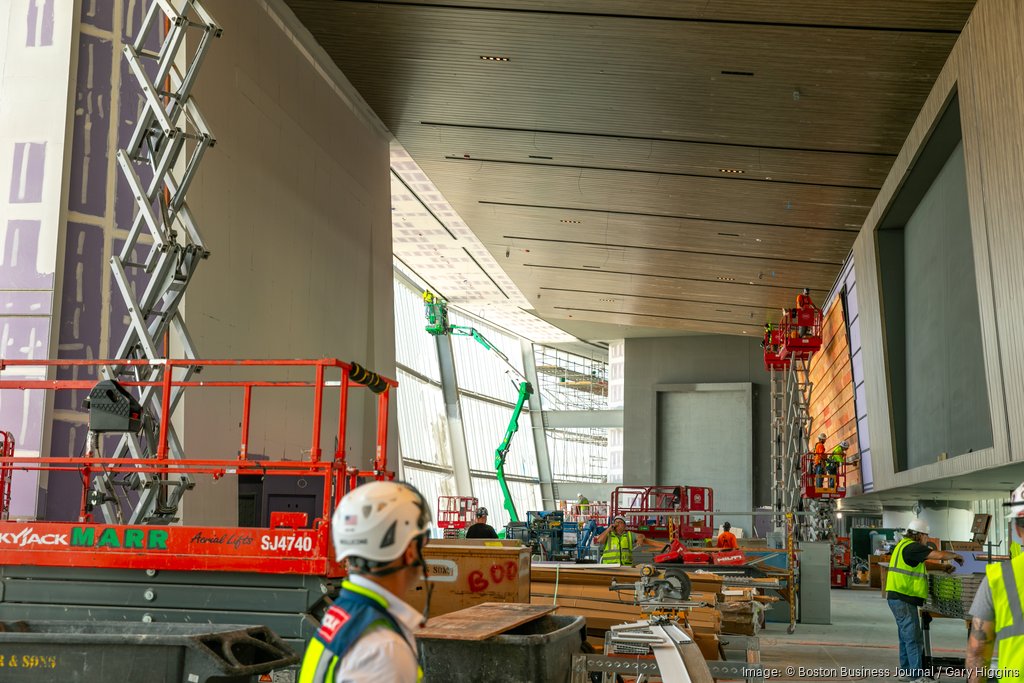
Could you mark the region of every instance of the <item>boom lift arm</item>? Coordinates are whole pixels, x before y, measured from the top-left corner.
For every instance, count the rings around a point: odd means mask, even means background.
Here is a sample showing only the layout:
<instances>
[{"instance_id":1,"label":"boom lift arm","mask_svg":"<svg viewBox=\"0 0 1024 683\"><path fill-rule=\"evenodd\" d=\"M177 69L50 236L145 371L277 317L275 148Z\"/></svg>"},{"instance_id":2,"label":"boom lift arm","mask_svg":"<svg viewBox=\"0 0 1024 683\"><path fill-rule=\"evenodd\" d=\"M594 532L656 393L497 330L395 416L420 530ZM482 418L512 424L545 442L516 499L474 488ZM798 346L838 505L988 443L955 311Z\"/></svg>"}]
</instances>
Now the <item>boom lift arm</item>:
<instances>
[{"instance_id":1,"label":"boom lift arm","mask_svg":"<svg viewBox=\"0 0 1024 683\"><path fill-rule=\"evenodd\" d=\"M505 476L504 466L512 440L518 429L518 423L525 402L533 392L533 388L524 375L512 364L507 355L498 349L474 328L448 324L447 301L429 291L424 291L423 297L428 323L425 330L434 336L469 336L495 354L505 363L510 373L515 376L512 385L517 386L518 394L515 406L503 439L495 452L495 469L504 500L504 508L509 512L511 522L520 522Z\"/></svg>"}]
</instances>

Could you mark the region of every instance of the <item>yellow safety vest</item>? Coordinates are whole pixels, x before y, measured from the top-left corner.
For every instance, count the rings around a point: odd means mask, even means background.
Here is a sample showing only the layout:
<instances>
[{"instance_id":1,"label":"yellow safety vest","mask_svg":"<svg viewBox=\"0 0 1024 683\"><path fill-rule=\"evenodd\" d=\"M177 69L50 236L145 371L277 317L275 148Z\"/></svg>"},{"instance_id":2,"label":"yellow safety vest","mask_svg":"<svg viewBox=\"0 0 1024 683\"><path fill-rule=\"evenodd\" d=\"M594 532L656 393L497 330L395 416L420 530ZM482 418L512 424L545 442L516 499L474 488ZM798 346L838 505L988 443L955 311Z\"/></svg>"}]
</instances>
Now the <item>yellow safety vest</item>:
<instances>
[{"instance_id":1,"label":"yellow safety vest","mask_svg":"<svg viewBox=\"0 0 1024 683\"><path fill-rule=\"evenodd\" d=\"M1011 559L1014 559L1020 555L1021 555L1022 551L1021 545L1015 541L1012 541L1010 544L1009 554Z\"/></svg>"},{"instance_id":2,"label":"yellow safety vest","mask_svg":"<svg viewBox=\"0 0 1024 683\"><path fill-rule=\"evenodd\" d=\"M995 615L994 625L998 647L998 666L1001 671L1014 670L1023 674L1018 676L1001 675L999 681L1024 681L1024 616L1018 587L1021 583L1017 578L1024 576L1024 555L1019 555L1012 560L988 565L985 570L991 591Z\"/></svg>"},{"instance_id":3,"label":"yellow safety vest","mask_svg":"<svg viewBox=\"0 0 1024 683\"><path fill-rule=\"evenodd\" d=\"M903 538L896 546L891 555L885 588L886 592L893 591L904 595L926 599L928 595L928 580L925 563L922 562L915 567L910 566L903 560L903 550L914 541L908 538Z\"/></svg>"},{"instance_id":4,"label":"yellow safety vest","mask_svg":"<svg viewBox=\"0 0 1024 683\"><path fill-rule=\"evenodd\" d=\"M632 557L632 551L634 543L632 532L628 531L620 536L610 532L603 549L601 559L601 563L606 564L618 564L626 566L632 566L633 562ZM625 545L622 540L626 541Z\"/></svg>"},{"instance_id":5,"label":"yellow safety vest","mask_svg":"<svg viewBox=\"0 0 1024 683\"><path fill-rule=\"evenodd\" d=\"M334 683L336 668L340 660L318 637L312 637L309 642L306 649L298 679L300 683ZM370 589L357 585L346 580L342 584L344 589L370 599L386 610L388 606L386 599ZM386 622L374 620L368 622L368 626L375 626L388 627ZM417 666L417 683L423 682L424 674L422 667ZM357 640L363 633L354 633L353 637Z\"/></svg>"}]
</instances>

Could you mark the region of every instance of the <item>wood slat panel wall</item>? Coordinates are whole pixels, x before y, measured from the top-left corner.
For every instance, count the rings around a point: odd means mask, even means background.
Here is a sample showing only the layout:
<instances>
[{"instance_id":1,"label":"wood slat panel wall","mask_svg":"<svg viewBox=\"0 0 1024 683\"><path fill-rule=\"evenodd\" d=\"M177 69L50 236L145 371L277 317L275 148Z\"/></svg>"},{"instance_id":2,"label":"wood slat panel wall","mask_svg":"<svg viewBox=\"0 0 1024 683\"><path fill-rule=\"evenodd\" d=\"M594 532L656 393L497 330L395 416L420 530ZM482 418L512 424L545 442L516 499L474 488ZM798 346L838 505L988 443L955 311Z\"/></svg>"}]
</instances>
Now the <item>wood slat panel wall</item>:
<instances>
[{"instance_id":1,"label":"wood slat panel wall","mask_svg":"<svg viewBox=\"0 0 1024 683\"><path fill-rule=\"evenodd\" d=\"M1024 6L1015 0L979 0L879 193L854 246L859 291L865 379L876 491L923 483L938 478L972 474L1024 458L1019 445L1024 443L1024 424L1010 417L1024 411L1024 302L1021 297L1020 274L1024 264L1024 234L1019 225L1024 211L1024 134L1019 123L1024 119L1024 94L1018 85L1024 77ZM903 472L895 472L882 317L884 298L880 293L875 232L954 92L959 94L986 379L992 416L994 447ZM990 489L999 472L993 469L991 476L971 479L970 486Z\"/></svg>"},{"instance_id":2,"label":"wood slat panel wall","mask_svg":"<svg viewBox=\"0 0 1024 683\"><path fill-rule=\"evenodd\" d=\"M856 436L857 424L854 406L854 388L850 366L849 347L841 298L836 297L828 310L824 312L822 349L813 355L809 373L813 385L810 402L811 430L811 447L821 432L827 435L826 446L829 451L842 440L850 441L849 455L856 455L858 442ZM859 468L853 467L848 470L847 487L861 483Z\"/></svg>"}]
</instances>

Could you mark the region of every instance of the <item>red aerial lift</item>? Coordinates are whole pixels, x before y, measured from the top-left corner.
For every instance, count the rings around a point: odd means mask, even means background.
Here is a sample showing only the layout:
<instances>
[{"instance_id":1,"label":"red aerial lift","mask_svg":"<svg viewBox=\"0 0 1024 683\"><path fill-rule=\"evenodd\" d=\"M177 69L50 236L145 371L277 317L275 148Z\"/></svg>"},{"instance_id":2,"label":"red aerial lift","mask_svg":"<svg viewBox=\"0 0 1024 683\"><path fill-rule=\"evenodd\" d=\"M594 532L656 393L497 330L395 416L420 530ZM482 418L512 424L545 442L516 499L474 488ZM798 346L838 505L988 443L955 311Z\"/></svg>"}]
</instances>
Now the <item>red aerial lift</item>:
<instances>
[{"instance_id":1,"label":"red aerial lift","mask_svg":"<svg viewBox=\"0 0 1024 683\"><path fill-rule=\"evenodd\" d=\"M8 518L11 498L11 485L12 479L10 471L0 468L0 520L5 520ZM15 440L13 436L10 432L0 431L0 457L6 458L13 457L15 450Z\"/></svg>"},{"instance_id":2,"label":"red aerial lift","mask_svg":"<svg viewBox=\"0 0 1024 683\"><path fill-rule=\"evenodd\" d=\"M469 527L474 521L479 502L476 497L454 496L439 496L437 504L438 517L437 526L443 530L444 538L457 538L460 531Z\"/></svg>"},{"instance_id":3,"label":"red aerial lift","mask_svg":"<svg viewBox=\"0 0 1024 683\"><path fill-rule=\"evenodd\" d=\"M620 486L613 490L611 502L611 517L623 515L629 528L643 533L650 538L669 540L703 540L712 538L715 531L712 518L714 494L712 488L691 486Z\"/></svg>"},{"instance_id":4,"label":"red aerial lift","mask_svg":"<svg viewBox=\"0 0 1024 683\"><path fill-rule=\"evenodd\" d=\"M172 396L186 388L191 392L216 389L242 391L239 448L237 453L203 453L197 458L170 458L167 430L160 430L152 458L109 458L91 449L81 458L71 453L38 457L13 454L13 440L4 435L0 477L9 486L11 472L33 470L78 472L83 484L78 522L33 521L29 522L0 521L0 566L77 567L188 571L203 570L342 577L342 567L336 562L330 536L331 514L344 494L366 479L391 480L395 475L387 466L387 432L390 397L398 382L337 359L301 360L118 360L0 360L0 390L93 390L96 382L85 380L3 379L3 371L37 367L43 372L56 366L103 368L131 368L160 364L164 368L161 381L124 381L113 384L125 393L107 389L104 396L91 397L90 429L95 431L98 421L105 421L102 431L111 433L110 422L123 418L127 429L139 429L139 414L131 408L131 392L150 390L161 393L162 424L168 424ZM305 520L305 513L272 515L269 528L118 524L94 518L95 507L112 502L99 500L93 482L99 476L147 474L166 480L186 474L208 474L217 479L254 473L263 477L302 476L322 482L322 507L316 520ZM312 388L312 439L306 460L251 459L248 448L253 395L281 389ZM376 456L369 471L349 466L346 460L346 427L349 391L366 386L377 392ZM183 366L254 371L313 370L312 380L270 381L254 379L203 381L174 379L174 369ZM324 453L320 443L325 393L338 391L337 441L333 452ZM116 503L130 499L125 490Z\"/></svg>"},{"instance_id":5,"label":"red aerial lift","mask_svg":"<svg viewBox=\"0 0 1024 683\"><path fill-rule=\"evenodd\" d=\"M822 347L822 313L820 309L812 305L791 309L784 314L779 326L780 335L778 349L778 356L781 361L796 358L808 358Z\"/></svg>"},{"instance_id":6,"label":"red aerial lift","mask_svg":"<svg viewBox=\"0 0 1024 683\"><path fill-rule=\"evenodd\" d=\"M842 463L839 467L836 474L816 474L814 464L815 453L806 453L801 460L801 470L803 497L810 499L823 499L827 500L845 498L847 489L846 484L846 463ZM827 453L825 457L830 457Z\"/></svg>"},{"instance_id":7,"label":"red aerial lift","mask_svg":"<svg viewBox=\"0 0 1024 683\"><path fill-rule=\"evenodd\" d=\"M782 344L782 330L778 327L771 327L770 325L766 327L762 344L764 351L764 366L767 371L776 370L784 371L788 369L791 362L789 358L784 358L780 355Z\"/></svg>"}]
</instances>

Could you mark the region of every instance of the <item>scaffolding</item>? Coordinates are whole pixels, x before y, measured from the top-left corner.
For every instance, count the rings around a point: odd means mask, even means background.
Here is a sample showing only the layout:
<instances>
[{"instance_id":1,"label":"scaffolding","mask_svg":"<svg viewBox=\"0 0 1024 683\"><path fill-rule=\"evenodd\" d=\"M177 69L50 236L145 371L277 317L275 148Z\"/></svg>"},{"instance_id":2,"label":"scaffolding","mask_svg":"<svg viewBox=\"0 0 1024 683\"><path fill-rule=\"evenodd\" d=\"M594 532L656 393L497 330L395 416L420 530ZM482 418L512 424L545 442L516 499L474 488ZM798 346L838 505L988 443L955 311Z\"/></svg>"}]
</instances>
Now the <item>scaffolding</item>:
<instances>
[{"instance_id":1,"label":"scaffolding","mask_svg":"<svg viewBox=\"0 0 1024 683\"><path fill-rule=\"evenodd\" d=\"M810 541L834 540L835 500L825 498L805 499L804 472L803 465L807 454L811 423L810 403L813 384L810 378L810 362L814 353L821 348L821 310L809 307L785 316L779 327L766 327L764 344L766 369L770 372L771 450L773 480L772 493L773 524L778 531L785 527L787 514L803 511L810 513L799 518L798 538Z\"/></svg>"},{"instance_id":2,"label":"scaffolding","mask_svg":"<svg viewBox=\"0 0 1024 683\"><path fill-rule=\"evenodd\" d=\"M152 459L157 442L168 444L168 457L181 460L184 451L170 419L183 394L181 384L166 398L156 389L165 381L189 382L201 368L198 364L180 364L178 377L170 378L171 366L163 363L119 363L115 361L155 361L168 358L172 341L185 361L199 358L178 307L200 262L209 255L185 197L206 151L216 142L191 95L200 68L213 41L222 31L198 0L171 3L161 0L151 3L134 43L124 46L124 58L144 97L143 110L126 148L117 151L117 160L136 206L122 249L110 259L113 278L131 320L111 363L101 368L103 379L124 379L140 383L136 396L142 407L143 434L123 434L111 454L112 458ZM141 464L121 482L106 472L94 479L95 497L107 523L169 523L175 521L181 496L195 485L189 473L170 475L148 472ZM99 455L99 438L90 433L88 455ZM118 487L133 491L133 496L119 495ZM136 257L136 247L146 255Z\"/></svg>"},{"instance_id":3,"label":"scaffolding","mask_svg":"<svg viewBox=\"0 0 1024 683\"><path fill-rule=\"evenodd\" d=\"M535 356L538 379L544 392L543 397L556 404L544 407L548 410L598 410L608 408L608 362L595 360L549 347L537 345L535 349Z\"/></svg>"}]
</instances>

